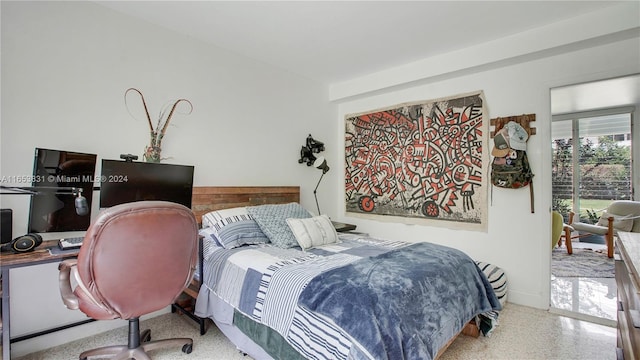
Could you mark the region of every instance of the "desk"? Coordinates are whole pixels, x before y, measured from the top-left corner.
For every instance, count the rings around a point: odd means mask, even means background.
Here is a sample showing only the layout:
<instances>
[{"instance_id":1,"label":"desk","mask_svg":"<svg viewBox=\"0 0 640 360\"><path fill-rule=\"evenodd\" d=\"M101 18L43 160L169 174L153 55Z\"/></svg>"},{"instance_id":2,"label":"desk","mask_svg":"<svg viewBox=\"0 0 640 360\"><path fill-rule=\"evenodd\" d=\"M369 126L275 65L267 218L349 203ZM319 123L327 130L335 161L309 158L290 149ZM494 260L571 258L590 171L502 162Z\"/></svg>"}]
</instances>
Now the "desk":
<instances>
[{"instance_id":1,"label":"desk","mask_svg":"<svg viewBox=\"0 0 640 360\"><path fill-rule=\"evenodd\" d=\"M617 351L622 354L622 358L628 360L640 358L640 233L624 232L618 232L618 238L616 244L619 254L615 254L615 275L618 295L617 332Z\"/></svg>"},{"instance_id":2,"label":"desk","mask_svg":"<svg viewBox=\"0 0 640 360\"><path fill-rule=\"evenodd\" d=\"M23 267L55 262L59 262L65 259L77 257L79 250L65 252L61 254L53 255L49 252L50 248L57 247L57 240L45 241L32 252L21 253L17 254L13 253L0 253L0 262L2 277L2 359L9 360L11 351L10 346L12 340L10 337L10 281L9 271L13 268ZM69 326L58 329L53 329L48 332L60 330ZM23 340L38 335L32 335L21 340Z\"/></svg>"}]
</instances>

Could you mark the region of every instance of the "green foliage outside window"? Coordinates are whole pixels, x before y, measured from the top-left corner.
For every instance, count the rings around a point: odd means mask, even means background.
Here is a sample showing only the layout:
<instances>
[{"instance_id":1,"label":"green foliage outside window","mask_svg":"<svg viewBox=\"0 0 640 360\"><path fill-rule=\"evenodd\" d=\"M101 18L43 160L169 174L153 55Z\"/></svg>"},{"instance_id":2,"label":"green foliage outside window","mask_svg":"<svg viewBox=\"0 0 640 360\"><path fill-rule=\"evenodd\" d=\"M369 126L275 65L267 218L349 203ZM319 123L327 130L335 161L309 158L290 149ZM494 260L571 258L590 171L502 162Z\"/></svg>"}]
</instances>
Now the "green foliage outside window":
<instances>
[{"instance_id":1,"label":"green foliage outside window","mask_svg":"<svg viewBox=\"0 0 640 360\"><path fill-rule=\"evenodd\" d=\"M598 137L597 145L589 138L581 142L579 155L580 171L580 181L579 196L581 200L581 209L588 208L583 202L594 201L607 201L627 199L631 199L631 146L622 144L611 136ZM554 143L554 150L552 162L552 208L565 216L565 222L568 212L572 209L573 188L572 139L556 139ZM596 210L591 209L580 215L584 221L597 222L599 217Z\"/></svg>"}]
</instances>

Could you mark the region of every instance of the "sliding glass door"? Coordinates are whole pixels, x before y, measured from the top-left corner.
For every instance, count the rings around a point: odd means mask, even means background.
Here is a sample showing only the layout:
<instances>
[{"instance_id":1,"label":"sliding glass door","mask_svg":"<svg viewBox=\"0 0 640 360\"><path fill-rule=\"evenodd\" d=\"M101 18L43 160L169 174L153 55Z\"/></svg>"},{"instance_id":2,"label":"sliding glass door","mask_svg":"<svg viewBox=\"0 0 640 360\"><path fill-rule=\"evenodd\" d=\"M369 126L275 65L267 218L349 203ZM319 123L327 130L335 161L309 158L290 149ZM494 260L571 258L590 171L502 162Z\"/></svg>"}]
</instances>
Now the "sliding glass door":
<instances>
[{"instance_id":1,"label":"sliding glass door","mask_svg":"<svg viewBox=\"0 0 640 360\"><path fill-rule=\"evenodd\" d=\"M613 200L633 200L632 147L631 127L632 121L632 109L627 108L604 111L594 111L576 114L553 116L552 129L553 150L552 179L552 207L566 217L571 209L581 221L593 223L597 222L603 210Z\"/></svg>"}]
</instances>

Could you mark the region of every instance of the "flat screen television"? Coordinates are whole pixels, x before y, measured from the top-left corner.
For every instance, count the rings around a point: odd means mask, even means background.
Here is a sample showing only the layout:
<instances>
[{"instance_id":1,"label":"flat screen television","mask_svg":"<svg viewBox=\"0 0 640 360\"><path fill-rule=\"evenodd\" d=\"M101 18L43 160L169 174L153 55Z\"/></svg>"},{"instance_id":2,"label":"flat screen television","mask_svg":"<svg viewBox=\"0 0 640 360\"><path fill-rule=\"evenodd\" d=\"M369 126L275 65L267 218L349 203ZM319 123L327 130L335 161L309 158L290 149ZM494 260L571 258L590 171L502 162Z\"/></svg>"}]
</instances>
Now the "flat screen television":
<instances>
[{"instance_id":1,"label":"flat screen television","mask_svg":"<svg viewBox=\"0 0 640 360\"><path fill-rule=\"evenodd\" d=\"M187 165L121 161L103 159L100 182L100 208L106 208L124 203L139 201L156 200L175 202L191 208L194 167Z\"/></svg>"},{"instance_id":2,"label":"flat screen television","mask_svg":"<svg viewBox=\"0 0 640 360\"><path fill-rule=\"evenodd\" d=\"M36 148L34 156L33 178L32 187L39 193L31 196L29 214L28 229L29 233L37 233L85 231L89 228L92 214L80 215L76 214L75 197L70 191L61 188L82 188L82 194L86 199L88 208L91 209L96 161L97 156L93 154L40 148Z\"/></svg>"}]
</instances>

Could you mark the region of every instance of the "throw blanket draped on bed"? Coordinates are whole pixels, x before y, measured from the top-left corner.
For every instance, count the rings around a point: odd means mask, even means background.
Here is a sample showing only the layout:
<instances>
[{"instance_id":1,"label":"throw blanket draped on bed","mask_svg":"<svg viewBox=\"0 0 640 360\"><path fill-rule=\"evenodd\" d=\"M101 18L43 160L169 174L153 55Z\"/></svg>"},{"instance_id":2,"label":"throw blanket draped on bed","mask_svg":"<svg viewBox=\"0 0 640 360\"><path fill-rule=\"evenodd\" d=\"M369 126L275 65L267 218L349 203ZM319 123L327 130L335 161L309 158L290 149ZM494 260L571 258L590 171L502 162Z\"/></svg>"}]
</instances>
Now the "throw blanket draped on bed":
<instances>
[{"instance_id":1,"label":"throw blanket draped on bed","mask_svg":"<svg viewBox=\"0 0 640 360\"><path fill-rule=\"evenodd\" d=\"M282 249L268 245L252 245L229 249L214 246L205 257L203 282L196 305L196 316L212 317L217 299L221 300L243 314L244 324L251 321L280 334L269 341L280 341L282 346L262 347L276 359L280 353L269 351L289 346L308 359L430 359L475 316L501 308L490 283L474 261L458 250L429 243L411 243L376 239L364 236L342 235L339 243L324 245L305 252L294 249ZM234 324L248 336L247 327L242 328L234 319ZM229 324L229 320L217 319Z\"/></svg>"},{"instance_id":2,"label":"throw blanket draped on bed","mask_svg":"<svg viewBox=\"0 0 640 360\"><path fill-rule=\"evenodd\" d=\"M358 261L320 274L312 279L300 295L299 304L330 319L366 348L375 359L433 359L440 348L462 329L468 321L483 312L502 309L490 284L472 259L462 252L454 249L429 243L419 243L410 246Z\"/></svg>"}]
</instances>

